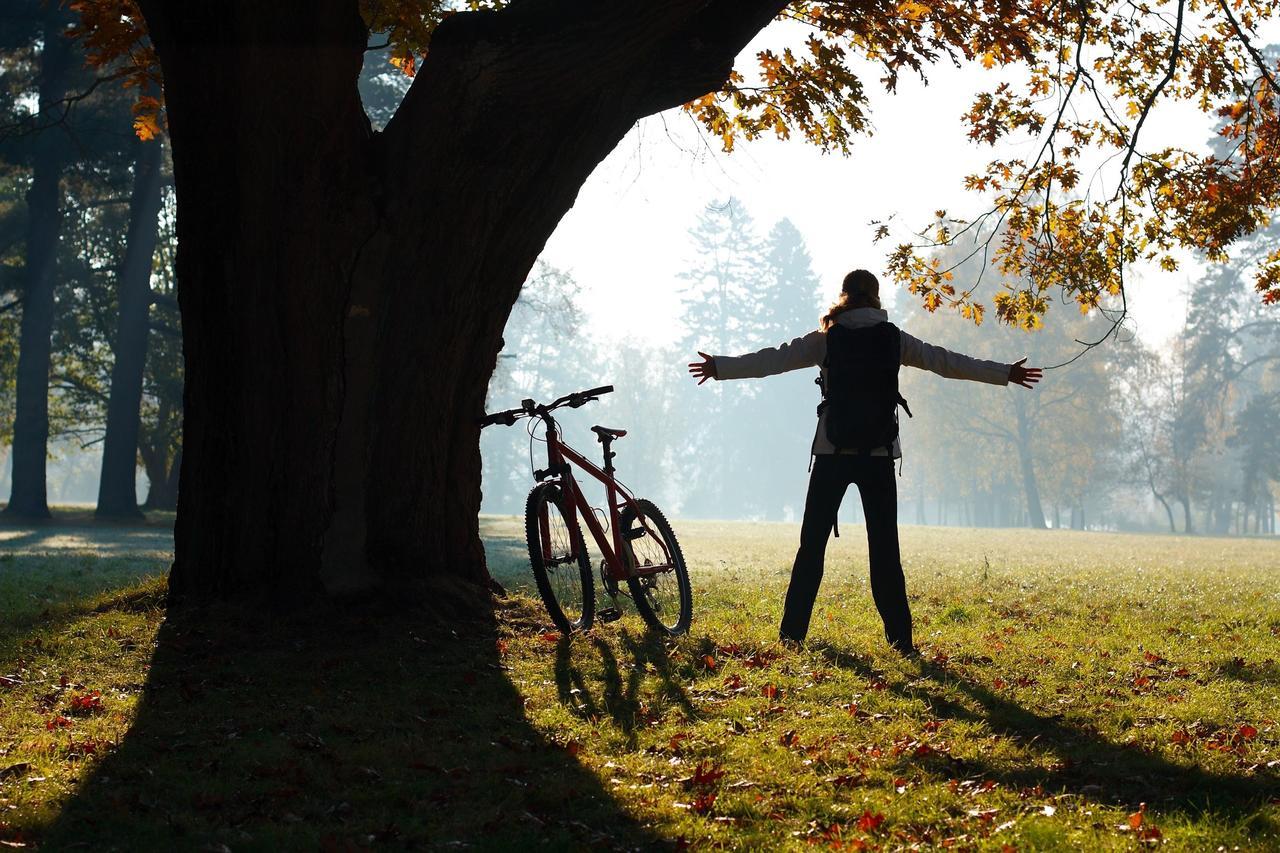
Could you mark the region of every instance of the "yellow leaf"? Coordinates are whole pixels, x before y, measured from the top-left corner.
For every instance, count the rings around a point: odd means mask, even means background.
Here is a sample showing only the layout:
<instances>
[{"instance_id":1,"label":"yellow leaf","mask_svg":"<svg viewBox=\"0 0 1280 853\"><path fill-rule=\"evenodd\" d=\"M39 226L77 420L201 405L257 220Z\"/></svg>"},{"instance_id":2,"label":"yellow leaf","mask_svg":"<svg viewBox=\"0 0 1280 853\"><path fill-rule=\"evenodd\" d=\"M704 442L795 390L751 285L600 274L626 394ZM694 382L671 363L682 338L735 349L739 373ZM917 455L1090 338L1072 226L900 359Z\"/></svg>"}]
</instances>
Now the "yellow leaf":
<instances>
[{"instance_id":1,"label":"yellow leaf","mask_svg":"<svg viewBox=\"0 0 1280 853\"><path fill-rule=\"evenodd\" d=\"M412 54L407 54L403 55L393 55L389 60L391 64L397 68L408 77L413 77L416 73L416 60Z\"/></svg>"},{"instance_id":2,"label":"yellow leaf","mask_svg":"<svg viewBox=\"0 0 1280 853\"><path fill-rule=\"evenodd\" d=\"M149 141L155 138L162 132L158 122L158 113L150 112L146 112L136 116L133 122L134 131L138 138L144 141Z\"/></svg>"}]
</instances>

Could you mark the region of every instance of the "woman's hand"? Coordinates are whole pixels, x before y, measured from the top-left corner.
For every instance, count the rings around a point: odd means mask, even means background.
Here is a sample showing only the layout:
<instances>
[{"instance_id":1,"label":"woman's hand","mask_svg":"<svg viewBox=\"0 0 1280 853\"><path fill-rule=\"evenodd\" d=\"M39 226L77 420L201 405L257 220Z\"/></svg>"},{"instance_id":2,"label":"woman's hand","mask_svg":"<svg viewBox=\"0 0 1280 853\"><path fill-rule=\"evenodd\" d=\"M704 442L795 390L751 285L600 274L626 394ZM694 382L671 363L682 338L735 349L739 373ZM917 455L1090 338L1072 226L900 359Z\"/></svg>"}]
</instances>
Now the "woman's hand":
<instances>
[{"instance_id":1,"label":"woman's hand","mask_svg":"<svg viewBox=\"0 0 1280 853\"><path fill-rule=\"evenodd\" d=\"M1009 382L1030 389L1042 379L1042 369L1023 367L1028 358L1024 357L1011 365L1008 378Z\"/></svg>"},{"instance_id":2,"label":"woman's hand","mask_svg":"<svg viewBox=\"0 0 1280 853\"><path fill-rule=\"evenodd\" d=\"M688 368L689 372L693 378L698 380L698 385L702 384L709 379L718 379L716 367L713 357L705 353L699 351L698 355L702 357L705 361L689 363Z\"/></svg>"}]
</instances>

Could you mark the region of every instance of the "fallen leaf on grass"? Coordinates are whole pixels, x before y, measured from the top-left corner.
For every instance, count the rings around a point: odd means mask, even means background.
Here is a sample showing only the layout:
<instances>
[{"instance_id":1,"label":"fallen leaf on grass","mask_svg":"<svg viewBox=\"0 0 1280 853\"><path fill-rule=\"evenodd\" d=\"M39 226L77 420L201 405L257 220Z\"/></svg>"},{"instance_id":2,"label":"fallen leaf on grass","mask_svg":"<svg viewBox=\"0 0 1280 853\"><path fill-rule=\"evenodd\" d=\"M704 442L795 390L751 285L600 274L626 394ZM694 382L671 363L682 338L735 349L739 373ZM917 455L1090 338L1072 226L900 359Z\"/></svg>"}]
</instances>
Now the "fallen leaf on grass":
<instances>
[{"instance_id":1,"label":"fallen leaf on grass","mask_svg":"<svg viewBox=\"0 0 1280 853\"><path fill-rule=\"evenodd\" d=\"M781 695L781 690L773 684L767 684L762 689L762 695L772 701L776 701Z\"/></svg>"},{"instance_id":2,"label":"fallen leaf on grass","mask_svg":"<svg viewBox=\"0 0 1280 853\"><path fill-rule=\"evenodd\" d=\"M701 795L695 798L692 804L692 810L696 813L701 815L706 814L711 810L717 798L716 792L710 792Z\"/></svg>"},{"instance_id":3,"label":"fallen leaf on grass","mask_svg":"<svg viewBox=\"0 0 1280 853\"><path fill-rule=\"evenodd\" d=\"M70 740L65 751L68 758L82 758L96 754L101 750L102 743L92 738L87 738L82 741Z\"/></svg>"},{"instance_id":4,"label":"fallen leaf on grass","mask_svg":"<svg viewBox=\"0 0 1280 853\"><path fill-rule=\"evenodd\" d=\"M885 820L885 816L881 813L872 814L869 810L864 812L857 822L858 829L868 833L873 832L878 829Z\"/></svg>"},{"instance_id":5,"label":"fallen leaf on grass","mask_svg":"<svg viewBox=\"0 0 1280 853\"><path fill-rule=\"evenodd\" d=\"M747 668L765 668L772 662L781 656L781 652L771 651L761 651L753 654L744 660L743 663Z\"/></svg>"},{"instance_id":6,"label":"fallen leaf on grass","mask_svg":"<svg viewBox=\"0 0 1280 853\"><path fill-rule=\"evenodd\" d=\"M861 784L865 781L865 775L861 774L856 775L848 774L827 777L824 781L838 788L850 788L855 787Z\"/></svg>"},{"instance_id":7,"label":"fallen leaf on grass","mask_svg":"<svg viewBox=\"0 0 1280 853\"><path fill-rule=\"evenodd\" d=\"M700 762L695 769L691 782L694 787L709 787L715 785L720 779L726 775L726 771L719 769L713 765L705 764Z\"/></svg>"},{"instance_id":8,"label":"fallen leaf on grass","mask_svg":"<svg viewBox=\"0 0 1280 853\"><path fill-rule=\"evenodd\" d=\"M104 710L100 691L95 690L90 693L74 696L70 699L70 712L74 715L87 715L99 713Z\"/></svg>"}]
</instances>

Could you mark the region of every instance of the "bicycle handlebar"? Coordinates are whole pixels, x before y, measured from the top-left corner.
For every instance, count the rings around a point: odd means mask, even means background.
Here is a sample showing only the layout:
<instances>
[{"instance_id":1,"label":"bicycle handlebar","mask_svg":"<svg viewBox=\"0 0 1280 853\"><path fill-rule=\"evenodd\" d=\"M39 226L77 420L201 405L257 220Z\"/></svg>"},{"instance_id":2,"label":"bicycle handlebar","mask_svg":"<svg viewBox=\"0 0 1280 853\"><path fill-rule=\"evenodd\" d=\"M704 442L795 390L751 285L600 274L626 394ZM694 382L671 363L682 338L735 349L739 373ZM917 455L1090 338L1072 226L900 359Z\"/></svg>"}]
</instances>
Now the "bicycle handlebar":
<instances>
[{"instance_id":1,"label":"bicycle handlebar","mask_svg":"<svg viewBox=\"0 0 1280 853\"><path fill-rule=\"evenodd\" d=\"M496 424L513 425L519 418L547 413L554 409L566 404L574 408L578 407L603 395L614 391L614 386L608 385L583 391L575 392L561 397L549 404L539 405L527 399L522 407L489 414L480 419L479 424L481 428Z\"/></svg>"}]
</instances>

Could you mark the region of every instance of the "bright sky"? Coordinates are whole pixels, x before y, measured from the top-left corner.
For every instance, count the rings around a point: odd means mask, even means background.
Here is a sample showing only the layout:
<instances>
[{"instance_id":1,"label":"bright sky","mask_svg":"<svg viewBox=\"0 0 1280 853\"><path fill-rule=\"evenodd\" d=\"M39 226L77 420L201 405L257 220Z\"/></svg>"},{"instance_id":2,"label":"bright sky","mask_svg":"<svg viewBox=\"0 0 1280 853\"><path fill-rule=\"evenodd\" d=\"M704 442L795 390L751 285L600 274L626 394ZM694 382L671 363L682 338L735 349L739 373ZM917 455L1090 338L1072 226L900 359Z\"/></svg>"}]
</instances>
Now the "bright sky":
<instances>
[{"instance_id":1,"label":"bright sky","mask_svg":"<svg viewBox=\"0 0 1280 853\"><path fill-rule=\"evenodd\" d=\"M673 340L672 318L677 314L678 275L693 254L687 232L708 203L735 195L764 231L778 218L789 217L805 236L818 275L835 297L845 271L860 266L880 272L895 240L872 244L870 221L896 214L901 225L917 228L927 223L933 210L941 208L964 219L982 212L981 199L962 189L962 178L992 158L992 149L970 143L960 120L975 92L995 85L998 72L975 67L956 70L946 66L936 69L928 86L904 77L895 96L885 95L874 82L879 76L873 69L864 78L872 95L873 137L857 139L851 156L825 155L803 141L758 141L726 155L681 112L673 111L642 121L594 173L545 249L544 260L571 271L584 289L581 298L597 335L659 343ZM1190 262L1173 274L1148 265L1127 272L1130 314L1137 332L1152 344L1167 340L1183 322L1186 283L1199 269ZM1142 135L1148 146L1173 142L1200 149L1211 133L1208 120L1190 108L1177 114L1153 112ZM790 36L775 24L745 51L738 67L752 67L756 50ZM1026 156L1034 156L1033 143L1021 143Z\"/></svg>"}]
</instances>

